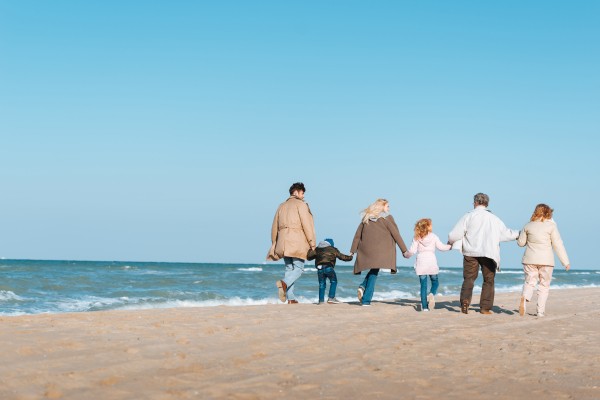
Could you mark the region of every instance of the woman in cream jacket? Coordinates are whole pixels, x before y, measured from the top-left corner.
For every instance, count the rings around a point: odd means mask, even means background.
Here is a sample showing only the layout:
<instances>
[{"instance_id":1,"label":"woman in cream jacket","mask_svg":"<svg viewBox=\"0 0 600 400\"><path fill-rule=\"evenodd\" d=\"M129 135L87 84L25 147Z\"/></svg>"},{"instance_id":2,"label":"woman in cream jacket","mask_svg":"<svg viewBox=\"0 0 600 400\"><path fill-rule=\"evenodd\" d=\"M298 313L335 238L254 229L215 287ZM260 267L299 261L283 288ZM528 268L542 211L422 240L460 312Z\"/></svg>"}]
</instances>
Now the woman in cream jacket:
<instances>
[{"instance_id":1,"label":"woman in cream jacket","mask_svg":"<svg viewBox=\"0 0 600 400\"><path fill-rule=\"evenodd\" d=\"M525 274L525 281L519 307L519 313L522 317L526 311L526 303L530 301L536 285L539 280L537 307L537 317L543 317L545 313L545 307L549 292L549 288L552 277L554 262L554 251L567 272L570 268L570 263L556 224L552 219L553 211L547 204L538 204L535 209L530 221L520 233L517 242L520 247L527 247L522 260Z\"/></svg>"}]
</instances>

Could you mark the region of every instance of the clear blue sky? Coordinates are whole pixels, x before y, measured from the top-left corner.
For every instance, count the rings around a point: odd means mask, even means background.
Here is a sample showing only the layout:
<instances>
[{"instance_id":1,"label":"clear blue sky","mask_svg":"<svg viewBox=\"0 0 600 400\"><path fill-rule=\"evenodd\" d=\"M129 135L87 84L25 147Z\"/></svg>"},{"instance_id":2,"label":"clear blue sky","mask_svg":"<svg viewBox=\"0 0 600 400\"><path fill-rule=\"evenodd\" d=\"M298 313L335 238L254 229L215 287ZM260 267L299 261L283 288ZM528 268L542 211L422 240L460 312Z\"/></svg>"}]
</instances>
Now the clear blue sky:
<instances>
[{"instance_id":1,"label":"clear blue sky","mask_svg":"<svg viewBox=\"0 0 600 400\"><path fill-rule=\"evenodd\" d=\"M217 2L117 1L0 1L0 256L9 258L262 263L269 247L272 215L294 181L304 181L319 238L333 237L341 251L348 251L362 209L379 197L387 197L407 243L415 220L430 216L441 239L471 206L473 194L482 190L491 196L490 208L512 228L519 229L527 222L536 203L545 202L553 207L574 268L598 268L596 244L598 227L600 104L600 2L352 1L221 1ZM518 269L522 252L514 242L502 245L503 266ZM461 266L459 253L439 255L441 265Z\"/></svg>"}]
</instances>

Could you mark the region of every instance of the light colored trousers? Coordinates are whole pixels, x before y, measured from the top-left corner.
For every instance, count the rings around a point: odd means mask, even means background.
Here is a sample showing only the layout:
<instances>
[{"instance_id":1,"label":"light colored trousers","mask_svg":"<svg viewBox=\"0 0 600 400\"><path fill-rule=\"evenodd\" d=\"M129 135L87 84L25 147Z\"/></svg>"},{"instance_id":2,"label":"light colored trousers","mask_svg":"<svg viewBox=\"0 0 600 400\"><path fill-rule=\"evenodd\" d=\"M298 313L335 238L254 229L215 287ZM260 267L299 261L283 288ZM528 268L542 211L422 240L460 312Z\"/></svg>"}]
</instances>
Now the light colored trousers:
<instances>
[{"instance_id":1,"label":"light colored trousers","mask_svg":"<svg viewBox=\"0 0 600 400\"><path fill-rule=\"evenodd\" d=\"M530 301L536 286L539 283L537 294L537 313L544 313L547 299L548 297L550 284L554 267L543 265L535 265L523 264L525 276L525 281L522 296L528 301Z\"/></svg>"},{"instance_id":2,"label":"light colored trousers","mask_svg":"<svg viewBox=\"0 0 600 400\"><path fill-rule=\"evenodd\" d=\"M296 282L304 272L304 262L305 260L297 258L289 257L284 257L284 262L286 266L286 269L283 281L287 284L287 291L286 296L288 300L296 300L294 292L295 281Z\"/></svg>"}]
</instances>

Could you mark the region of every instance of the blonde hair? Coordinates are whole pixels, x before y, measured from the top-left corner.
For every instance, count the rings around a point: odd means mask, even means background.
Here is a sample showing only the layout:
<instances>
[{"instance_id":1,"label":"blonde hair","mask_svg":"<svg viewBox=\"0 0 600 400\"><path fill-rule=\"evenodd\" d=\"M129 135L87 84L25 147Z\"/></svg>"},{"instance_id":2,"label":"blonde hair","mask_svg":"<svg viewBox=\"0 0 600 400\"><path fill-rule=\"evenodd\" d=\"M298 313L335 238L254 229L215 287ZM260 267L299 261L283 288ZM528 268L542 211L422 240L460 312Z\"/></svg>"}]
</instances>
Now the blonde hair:
<instances>
[{"instance_id":1,"label":"blonde hair","mask_svg":"<svg viewBox=\"0 0 600 400\"><path fill-rule=\"evenodd\" d=\"M385 206L389 203L386 199L378 199L364 210L361 212L362 218L362 223L368 223L370 218L378 218L383 211Z\"/></svg>"},{"instance_id":2,"label":"blonde hair","mask_svg":"<svg viewBox=\"0 0 600 400\"><path fill-rule=\"evenodd\" d=\"M414 233L415 233L414 237L417 239L421 239L425 237L431 230L432 224L432 220L427 218L425 218L417 221L414 228Z\"/></svg>"},{"instance_id":3,"label":"blonde hair","mask_svg":"<svg viewBox=\"0 0 600 400\"><path fill-rule=\"evenodd\" d=\"M554 210L547 205L542 203L536 206L531 218L530 221L536 221L540 220L542 223L544 220L548 220L552 218L553 212Z\"/></svg>"}]
</instances>

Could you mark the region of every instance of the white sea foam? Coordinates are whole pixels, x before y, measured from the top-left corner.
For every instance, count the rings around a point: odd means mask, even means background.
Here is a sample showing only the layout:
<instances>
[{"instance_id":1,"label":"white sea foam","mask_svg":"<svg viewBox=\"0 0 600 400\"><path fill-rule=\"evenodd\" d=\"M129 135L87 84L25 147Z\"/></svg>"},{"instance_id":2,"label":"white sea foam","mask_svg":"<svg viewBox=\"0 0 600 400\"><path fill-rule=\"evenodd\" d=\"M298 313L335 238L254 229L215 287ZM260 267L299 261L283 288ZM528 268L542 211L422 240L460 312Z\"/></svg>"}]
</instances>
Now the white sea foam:
<instances>
[{"instance_id":1,"label":"white sea foam","mask_svg":"<svg viewBox=\"0 0 600 400\"><path fill-rule=\"evenodd\" d=\"M571 289L590 288L595 288L600 287L599 285L594 284L584 285L580 285L566 284L564 285L551 285L550 288L551 290L556 289Z\"/></svg>"},{"instance_id":2,"label":"white sea foam","mask_svg":"<svg viewBox=\"0 0 600 400\"><path fill-rule=\"evenodd\" d=\"M234 298L219 300L206 300L202 301L186 300L172 300L159 303L147 303L126 304L115 308L118 309L130 310L145 309L181 308L205 307L228 306L248 306L257 305L276 304L280 302L274 298L253 299L234 297Z\"/></svg>"},{"instance_id":3,"label":"white sea foam","mask_svg":"<svg viewBox=\"0 0 600 400\"><path fill-rule=\"evenodd\" d=\"M82 298L72 298L64 299L56 304L57 312L71 312L88 311L94 309L111 309L127 300L121 300L124 298L113 298L90 296L86 296Z\"/></svg>"},{"instance_id":4,"label":"white sea foam","mask_svg":"<svg viewBox=\"0 0 600 400\"><path fill-rule=\"evenodd\" d=\"M13 292L12 291L8 291L0 290L0 301L22 301L26 300L22 297L17 295Z\"/></svg>"},{"instance_id":5,"label":"white sea foam","mask_svg":"<svg viewBox=\"0 0 600 400\"><path fill-rule=\"evenodd\" d=\"M240 268L236 269L239 271L256 272L262 272L263 270L263 268L259 267L250 267L248 268Z\"/></svg>"}]
</instances>

